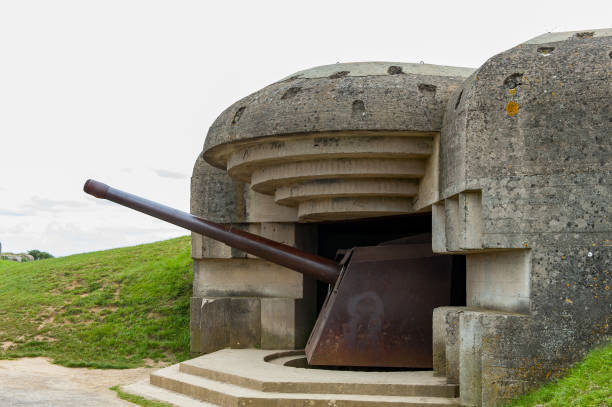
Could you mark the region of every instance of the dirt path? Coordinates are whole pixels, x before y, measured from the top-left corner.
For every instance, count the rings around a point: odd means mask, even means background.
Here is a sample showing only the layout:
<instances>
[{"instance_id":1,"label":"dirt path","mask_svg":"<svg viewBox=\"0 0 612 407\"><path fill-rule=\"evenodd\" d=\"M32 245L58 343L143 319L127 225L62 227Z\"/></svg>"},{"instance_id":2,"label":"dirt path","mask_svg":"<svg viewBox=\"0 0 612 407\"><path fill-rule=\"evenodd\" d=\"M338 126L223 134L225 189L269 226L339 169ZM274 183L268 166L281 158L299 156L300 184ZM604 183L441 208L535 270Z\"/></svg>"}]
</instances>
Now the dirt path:
<instances>
[{"instance_id":1,"label":"dirt path","mask_svg":"<svg viewBox=\"0 0 612 407\"><path fill-rule=\"evenodd\" d=\"M52 364L46 358L25 358L16 360L0 360L0 406L7 407L38 406L51 407L63 407L90 406L95 407L134 406L134 404L119 399L114 391L109 390L109 387L119 384L129 384L146 379L151 371L156 369L148 368L124 369L125 370L109 369L104 370L80 368L68 368Z\"/></svg>"}]
</instances>

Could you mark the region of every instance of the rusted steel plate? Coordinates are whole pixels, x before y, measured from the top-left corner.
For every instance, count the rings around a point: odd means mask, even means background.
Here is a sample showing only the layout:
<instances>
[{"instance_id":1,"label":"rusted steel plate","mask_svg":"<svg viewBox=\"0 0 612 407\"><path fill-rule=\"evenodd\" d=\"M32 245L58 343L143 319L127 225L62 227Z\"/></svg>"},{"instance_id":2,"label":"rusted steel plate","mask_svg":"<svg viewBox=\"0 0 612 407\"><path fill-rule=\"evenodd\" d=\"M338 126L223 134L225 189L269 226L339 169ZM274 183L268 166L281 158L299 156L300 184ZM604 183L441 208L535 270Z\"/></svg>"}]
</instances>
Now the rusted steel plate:
<instances>
[{"instance_id":1,"label":"rusted steel plate","mask_svg":"<svg viewBox=\"0 0 612 407\"><path fill-rule=\"evenodd\" d=\"M432 368L432 313L434 308L450 304L452 262L450 256L435 256L431 251L431 245L413 244L355 248L334 287L327 299L306 347L307 360L311 365Z\"/></svg>"}]
</instances>

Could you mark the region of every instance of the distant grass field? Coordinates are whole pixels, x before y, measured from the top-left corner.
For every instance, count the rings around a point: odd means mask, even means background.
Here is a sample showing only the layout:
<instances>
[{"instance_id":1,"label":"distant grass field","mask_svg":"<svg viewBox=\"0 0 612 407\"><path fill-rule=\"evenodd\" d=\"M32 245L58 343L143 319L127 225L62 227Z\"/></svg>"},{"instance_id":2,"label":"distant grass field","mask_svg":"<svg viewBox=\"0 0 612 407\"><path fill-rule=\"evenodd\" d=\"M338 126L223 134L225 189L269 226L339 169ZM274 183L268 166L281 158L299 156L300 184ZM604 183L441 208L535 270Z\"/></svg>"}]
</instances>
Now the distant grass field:
<instances>
[{"instance_id":1,"label":"distant grass field","mask_svg":"<svg viewBox=\"0 0 612 407\"><path fill-rule=\"evenodd\" d=\"M6 268L14 265L18 263L15 262L6 260L1 260L0 258L0 270L3 270L1 269Z\"/></svg>"},{"instance_id":2,"label":"distant grass field","mask_svg":"<svg viewBox=\"0 0 612 407\"><path fill-rule=\"evenodd\" d=\"M192 288L192 263L188 236L155 243L24 263L0 261L0 358L47 356L63 366L109 368L125 368L151 365L157 362L172 363L189 358L189 300Z\"/></svg>"}]
</instances>

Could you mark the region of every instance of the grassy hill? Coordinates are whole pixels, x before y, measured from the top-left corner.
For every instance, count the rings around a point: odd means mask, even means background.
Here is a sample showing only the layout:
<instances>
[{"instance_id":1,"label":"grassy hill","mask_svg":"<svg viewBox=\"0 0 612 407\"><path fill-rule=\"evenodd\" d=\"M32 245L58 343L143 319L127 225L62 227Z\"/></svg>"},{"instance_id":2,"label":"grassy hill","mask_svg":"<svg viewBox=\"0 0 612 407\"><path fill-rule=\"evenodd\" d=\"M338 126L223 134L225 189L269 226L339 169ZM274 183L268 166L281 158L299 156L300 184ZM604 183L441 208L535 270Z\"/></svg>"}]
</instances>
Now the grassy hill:
<instances>
[{"instance_id":1,"label":"grassy hill","mask_svg":"<svg viewBox=\"0 0 612 407\"><path fill-rule=\"evenodd\" d=\"M46 356L65 366L81 366L111 368L123 368L147 365L157 361L174 362L189 358L189 299L192 288L192 262L190 256L189 236L155 243L25 263L0 261L0 358L14 358L28 356Z\"/></svg>"}]
</instances>

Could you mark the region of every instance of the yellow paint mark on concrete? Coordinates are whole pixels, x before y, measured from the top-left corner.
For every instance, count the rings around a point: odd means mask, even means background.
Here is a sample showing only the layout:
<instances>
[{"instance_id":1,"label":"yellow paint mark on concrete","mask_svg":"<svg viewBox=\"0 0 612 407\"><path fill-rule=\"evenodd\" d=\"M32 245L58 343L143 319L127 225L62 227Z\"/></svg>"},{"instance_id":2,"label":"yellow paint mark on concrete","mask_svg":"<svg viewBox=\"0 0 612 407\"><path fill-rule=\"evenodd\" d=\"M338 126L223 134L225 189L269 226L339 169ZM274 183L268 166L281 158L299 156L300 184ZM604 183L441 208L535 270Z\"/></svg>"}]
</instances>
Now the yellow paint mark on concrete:
<instances>
[{"instance_id":1,"label":"yellow paint mark on concrete","mask_svg":"<svg viewBox=\"0 0 612 407\"><path fill-rule=\"evenodd\" d=\"M566 286L569 287L572 285L570 283L566 283Z\"/></svg>"},{"instance_id":2,"label":"yellow paint mark on concrete","mask_svg":"<svg viewBox=\"0 0 612 407\"><path fill-rule=\"evenodd\" d=\"M513 89L509 89L509 94L512 95L516 94L516 88L511 88Z\"/></svg>"},{"instance_id":3,"label":"yellow paint mark on concrete","mask_svg":"<svg viewBox=\"0 0 612 407\"><path fill-rule=\"evenodd\" d=\"M611 290L609 289L611 288L607 285L603 288L607 291Z\"/></svg>"},{"instance_id":4,"label":"yellow paint mark on concrete","mask_svg":"<svg viewBox=\"0 0 612 407\"><path fill-rule=\"evenodd\" d=\"M565 258L565 256L561 256L561 259L564 260Z\"/></svg>"},{"instance_id":5,"label":"yellow paint mark on concrete","mask_svg":"<svg viewBox=\"0 0 612 407\"><path fill-rule=\"evenodd\" d=\"M570 304L574 303L573 302L571 299L567 298L565 300L566 303Z\"/></svg>"},{"instance_id":6,"label":"yellow paint mark on concrete","mask_svg":"<svg viewBox=\"0 0 612 407\"><path fill-rule=\"evenodd\" d=\"M557 94L553 91L552 93L551 91L551 95L554 96Z\"/></svg>"},{"instance_id":7,"label":"yellow paint mark on concrete","mask_svg":"<svg viewBox=\"0 0 612 407\"><path fill-rule=\"evenodd\" d=\"M525 248L529 247L529 245L526 241L523 245Z\"/></svg>"},{"instance_id":8,"label":"yellow paint mark on concrete","mask_svg":"<svg viewBox=\"0 0 612 407\"><path fill-rule=\"evenodd\" d=\"M519 104L513 101L509 101L506 107L506 111L509 116L514 116L518 113L519 109Z\"/></svg>"}]
</instances>

